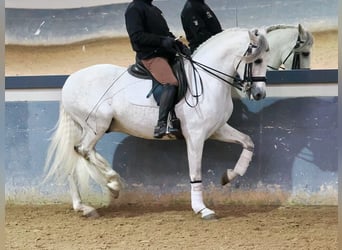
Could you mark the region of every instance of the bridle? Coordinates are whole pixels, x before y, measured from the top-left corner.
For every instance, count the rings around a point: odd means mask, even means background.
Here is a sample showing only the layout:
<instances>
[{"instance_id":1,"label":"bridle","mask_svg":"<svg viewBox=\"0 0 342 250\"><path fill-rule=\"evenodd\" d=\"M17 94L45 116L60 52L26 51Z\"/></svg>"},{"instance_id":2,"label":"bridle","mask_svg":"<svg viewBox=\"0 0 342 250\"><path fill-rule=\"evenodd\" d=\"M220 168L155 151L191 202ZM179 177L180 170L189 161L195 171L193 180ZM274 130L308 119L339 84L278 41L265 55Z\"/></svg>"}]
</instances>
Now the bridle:
<instances>
[{"instance_id":1,"label":"bridle","mask_svg":"<svg viewBox=\"0 0 342 250\"><path fill-rule=\"evenodd\" d=\"M249 93L249 92L252 87L254 82L259 81L267 82L266 76L253 76L252 72L253 66L254 61L245 64L244 76L242 80L239 75L234 76L230 75L218 70L196 61L191 58L191 56L184 55L178 48L177 50L179 55L186 59L190 62L192 68L193 68L195 83L195 94L191 93L191 89L190 91L192 97L196 98L196 102L193 106L186 100L187 104L192 107L195 107L198 103L198 99L203 92L203 83L202 79L198 70L195 66L197 66L206 72L228 84L235 88L239 89L241 91ZM250 42L249 45L243 56L247 56L252 54L252 49L258 47ZM197 79L196 73L199 77L201 91L199 94L197 83ZM236 74L242 61L241 58L235 70ZM227 77L234 81L230 81L222 77Z\"/></svg>"},{"instance_id":2,"label":"bridle","mask_svg":"<svg viewBox=\"0 0 342 250\"><path fill-rule=\"evenodd\" d=\"M244 92L249 91L252 87L253 83L257 81L260 82L265 82L265 84L267 80L266 76L253 76L252 74L253 66L254 60L253 62L247 63L245 64L244 75L243 79L238 81L241 87L242 85L244 89ZM248 56L248 55L252 54L252 50L253 48L257 48L257 46L251 43L250 43L245 53L244 52L244 56ZM242 60L240 60L239 63L238 63L235 71L237 72ZM237 74L237 77L235 77L235 79L238 78L240 79L240 78Z\"/></svg>"},{"instance_id":3,"label":"bridle","mask_svg":"<svg viewBox=\"0 0 342 250\"><path fill-rule=\"evenodd\" d=\"M220 71L201 63L194 60L190 57L183 54L181 54L183 57L190 61L190 62L195 73L196 71L199 75L197 68L196 70L195 64L197 66L206 72L221 80L230 85L240 90L243 90L245 85L248 84L251 86L253 82L260 81L266 82L267 80L266 76L253 76L252 74L253 66L253 62L247 63L245 64L244 75L243 79L240 78L240 76L233 76ZM250 43L247 49L243 55L243 56L247 56L251 54L252 54L252 50L253 48L257 48L257 46L251 43ZM240 59L240 60L236 67L235 72L237 72L240 65L242 61L242 59ZM233 82L230 81L223 78L222 76L228 77L229 78L233 80Z\"/></svg>"},{"instance_id":4,"label":"bridle","mask_svg":"<svg viewBox=\"0 0 342 250\"><path fill-rule=\"evenodd\" d=\"M250 93L250 89L252 88L254 82L259 81L266 82L267 80L266 76L253 76L252 71L253 73L253 65L254 61L245 64L244 75L242 80L239 75L234 76L230 75L218 70L196 61L191 58L191 56L184 55L179 49L178 54L189 61L193 69L195 82L195 89L196 93L194 94L189 90L192 97L196 98L196 102L193 106L186 100L187 104L192 107L196 106L198 103L198 99L203 92L203 83L202 79L198 70L195 66L197 66L206 72L237 89L246 93ZM258 47L250 42L248 47L243 56L247 56L252 54L252 49ZM199 76L201 90L200 94L199 94L197 81L198 77ZM237 72L242 60L241 58L235 70L236 74ZM222 77L228 77L233 81L230 81Z\"/></svg>"},{"instance_id":5,"label":"bridle","mask_svg":"<svg viewBox=\"0 0 342 250\"><path fill-rule=\"evenodd\" d=\"M301 54L298 50L305 41L303 41L300 39L300 35L298 35L296 43L292 50L291 50L287 56L281 64L282 65L284 65L291 55L293 54L293 60L291 69L300 69L300 54ZM271 66L269 64L267 67L273 69L273 70L277 70L279 69ZM285 67L281 66L279 68L285 70Z\"/></svg>"}]
</instances>

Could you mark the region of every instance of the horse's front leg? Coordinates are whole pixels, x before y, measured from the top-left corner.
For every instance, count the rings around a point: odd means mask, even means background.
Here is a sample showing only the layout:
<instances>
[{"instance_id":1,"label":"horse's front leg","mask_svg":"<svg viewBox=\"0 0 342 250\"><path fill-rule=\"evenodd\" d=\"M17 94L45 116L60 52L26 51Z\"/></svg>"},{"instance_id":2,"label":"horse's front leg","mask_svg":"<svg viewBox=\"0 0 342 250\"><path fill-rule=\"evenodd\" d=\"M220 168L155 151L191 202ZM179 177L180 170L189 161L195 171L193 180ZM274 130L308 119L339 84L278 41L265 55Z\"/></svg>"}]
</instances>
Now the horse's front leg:
<instances>
[{"instance_id":1,"label":"horse's front leg","mask_svg":"<svg viewBox=\"0 0 342 250\"><path fill-rule=\"evenodd\" d=\"M211 210L206 207L203 201L203 193L202 176L201 169L203 149L204 143L204 139L187 138L186 140L187 146L187 150L189 167L189 171L191 183L191 205L193 210L196 214L201 213L201 217L204 219L215 219L216 217L215 212Z\"/></svg>"},{"instance_id":2,"label":"horse's front leg","mask_svg":"<svg viewBox=\"0 0 342 250\"><path fill-rule=\"evenodd\" d=\"M242 145L243 149L241 154L234 168L235 169L227 169L226 173L224 173L221 180L221 184L224 185L230 182L238 175L243 176L247 170L248 167L253 155L254 148L254 144L249 136L233 128L227 124L225 124L212 135L211 139L219 140L220 141L234 143L238 143Z\"/></svg>"}]
</instances>

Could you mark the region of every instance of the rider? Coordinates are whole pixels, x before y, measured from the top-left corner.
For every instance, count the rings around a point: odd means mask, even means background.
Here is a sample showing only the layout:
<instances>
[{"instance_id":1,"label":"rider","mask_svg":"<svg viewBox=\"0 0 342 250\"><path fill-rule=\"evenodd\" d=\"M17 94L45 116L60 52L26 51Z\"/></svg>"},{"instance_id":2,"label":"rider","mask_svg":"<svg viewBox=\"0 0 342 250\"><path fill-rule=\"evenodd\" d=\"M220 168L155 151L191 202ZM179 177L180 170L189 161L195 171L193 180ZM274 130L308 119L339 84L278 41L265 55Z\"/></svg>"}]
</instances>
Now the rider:
<instances>
[{"instance_id":1,"label":"rider","mask_svg":"<svg viewBox=\"0 0 342 250\"><path fill-rule=\"evenodd\" d=\"M221 25L215 14L205 2L204 0L187 0L185 4L181 13L181 19L183 28L190 47L192 53L200 44L201 44L214 35L222 31Z\"/></svg>"},{"instance_id":2,"label":"rider","mask_svg":"<svg viewBox=\"0 0 342 250\"><path fill-rule=\"evenodd\" d=\"M133 0L128 6L125 15L126 28L128 33L133 50L136 52L136 57L150 72L155 79L163 85L163 89L161 94L159 106L159 118L154 130L154 138L161 138L166 134L167 126L167 120L169 112L174 116L172 119L175 119L174 108L175 104L178 87L178 81L175 76L169 63L175 58L177 45L183 53L187 53L187 47L182 43L174 38L176 37L169 31L167 23L162 14L161 10L152 4L152 0Z\"/></svg>"}]
</instances>

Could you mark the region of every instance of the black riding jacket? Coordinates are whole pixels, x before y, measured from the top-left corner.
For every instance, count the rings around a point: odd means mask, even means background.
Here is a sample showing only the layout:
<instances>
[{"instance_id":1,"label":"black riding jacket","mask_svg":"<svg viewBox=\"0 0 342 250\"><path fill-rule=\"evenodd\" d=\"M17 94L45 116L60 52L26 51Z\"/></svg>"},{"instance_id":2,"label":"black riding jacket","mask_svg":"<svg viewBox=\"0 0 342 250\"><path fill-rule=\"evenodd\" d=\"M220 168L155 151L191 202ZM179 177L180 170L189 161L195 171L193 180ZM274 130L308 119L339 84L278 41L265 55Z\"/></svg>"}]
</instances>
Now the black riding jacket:
<instances>
[{"instance_id":1,"label":"black riding jacket","mask_svg":"<svg viewBox=\"0 0 342 250\"><path fill-rule=\"evenodd\" d=\"M181 13L181 19L183 28L191 50L192 52L202 43L212 36L222 31L222 28L215 14L206 3L202 0L187 0L185 4Z\"/></svg>"},{"instance_id":2,"label":"black riding jacket","mask_svg":"<svg viewBox=\"0 0 342 250\"><path fill-rule=\"evenodd\" d=\"M168 36L174 38L176 37L169 31L167 23L162 14L161 10L152 4L152 0L133 0L128 6L125 15L126 28L128 33L133 50L135 51L138 59L147 59L159 56L171 59L176 55L168 51L161 47L161 42L164 37Z\"/></svg>"}]
</instances>

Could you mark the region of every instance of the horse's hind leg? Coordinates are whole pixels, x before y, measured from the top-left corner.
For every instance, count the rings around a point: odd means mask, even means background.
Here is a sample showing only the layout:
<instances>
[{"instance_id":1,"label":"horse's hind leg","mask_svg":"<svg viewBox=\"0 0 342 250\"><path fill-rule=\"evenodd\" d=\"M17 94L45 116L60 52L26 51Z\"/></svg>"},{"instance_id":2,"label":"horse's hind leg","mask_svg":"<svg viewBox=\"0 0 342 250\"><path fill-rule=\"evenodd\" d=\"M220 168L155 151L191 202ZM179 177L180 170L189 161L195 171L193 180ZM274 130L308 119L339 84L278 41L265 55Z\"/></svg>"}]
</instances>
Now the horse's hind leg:
<instances>
[{"instance_id":1,"label":"horse's hind leg","mask_svg":"<svg viewBox=\"0 0 342 250\"><path fill-rule=\"evenodd\" d=\"M69 186L71 194L73 205L73 209L76 211L82 211L84 216L88 217L92 217L94 218L99 217L99 216L95 208L86 205L82 203L81 198L77 184L76 177L76 173L74 172L73 174L68 177L69 182Z\"/></svg>"},{"instance_id":2,"label":"horse's hind leg","mask_svg":"<svg viewBox=\"0 0 342 250\"><path fill-rule=\"evenodd\" d=\"M99 184L106 185L110 192L113 198L117 198L122 187L121 179L118 173L112 169L107 161L99 154L95 150L95 146L99 139L104 135L108 128L112 120L104 117L96 117L96 119L101 121L101 126L96 126L96 132L87 125L83 126L83 134L79 144L75 146L75 151L83 156L88 162L88 171L92 178L96 180Z\"/></svg>"},{"instance_id":3,"label":"horse's hind leg","mask_svg":"<svg viewBox=\"0 0 342 250\"><path fill-rule=\"evenodd\" d=\"M238 175L243 176L247 170L248 167L253 155L254 148L254 144L249 136L233 128L227 124L226 124L215 132L211 139L219 140L220 141L234 143L238 143L242 145L243 149L241 154L234 168L235 169L227 169L227 172L222 175L221 184L224 185L228 183L234 179Z\"/></svg>"}]
</instances>

